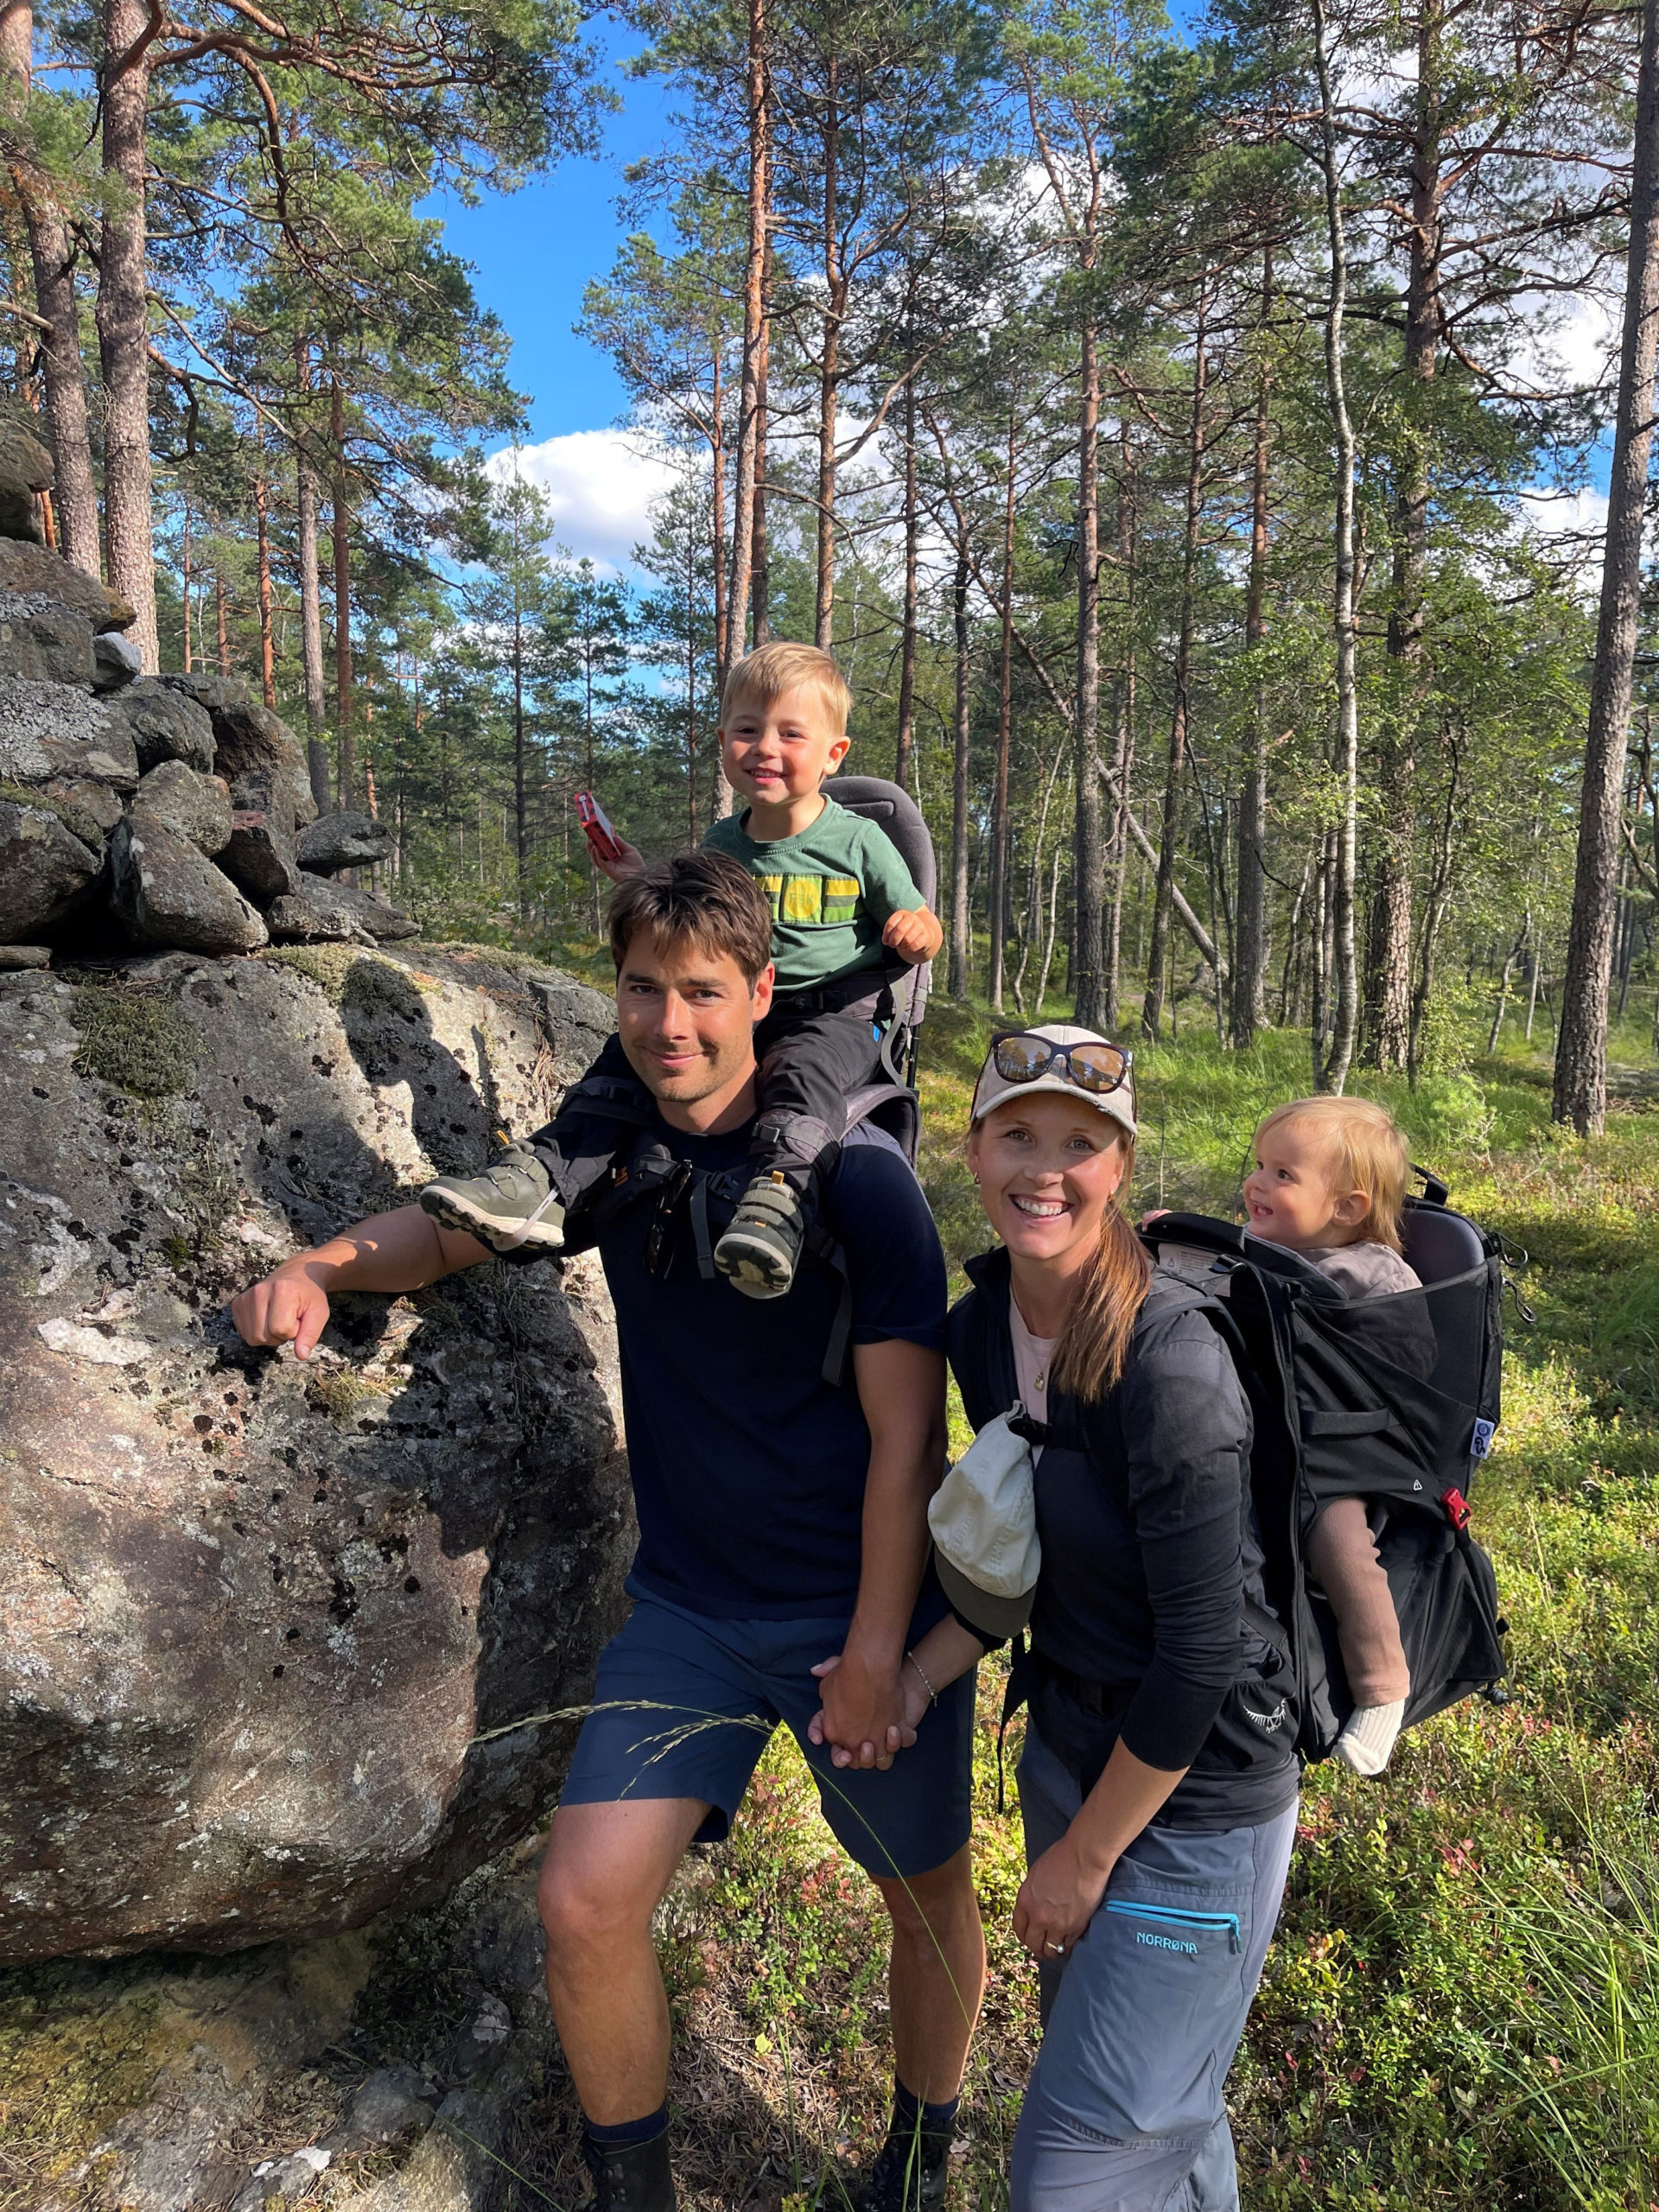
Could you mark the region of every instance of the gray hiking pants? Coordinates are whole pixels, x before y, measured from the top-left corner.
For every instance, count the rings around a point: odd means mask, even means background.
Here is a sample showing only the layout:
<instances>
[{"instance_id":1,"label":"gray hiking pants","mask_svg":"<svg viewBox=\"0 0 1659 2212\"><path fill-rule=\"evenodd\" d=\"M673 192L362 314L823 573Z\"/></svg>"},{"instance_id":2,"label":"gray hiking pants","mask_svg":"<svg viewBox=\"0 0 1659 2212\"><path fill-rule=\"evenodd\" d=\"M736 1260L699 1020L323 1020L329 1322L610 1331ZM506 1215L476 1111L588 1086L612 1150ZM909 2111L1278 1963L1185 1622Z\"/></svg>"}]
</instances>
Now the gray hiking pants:
<instances>
[{"instance_id":1,"label":"gray hiking pants","mask_svg":"<svg viewBox=\"0 0 1659 2212\"><path fill-rule=\"evenodd\" d=\"M1013 2152L1010 2212L1238 2212L1237 2169L1223 2094L1279 1911L1297 1823L1295 1806L1262 1824L1215 1834L1147 1827L1116 1865L1101 1908L1063 1966L1044 1968L1045 2036L1017 2128ZM1018 1777L1029 1863L1063 1835L1083 1802L1077 1781L1028 1722Z\"/></svg>"}]
</instances>

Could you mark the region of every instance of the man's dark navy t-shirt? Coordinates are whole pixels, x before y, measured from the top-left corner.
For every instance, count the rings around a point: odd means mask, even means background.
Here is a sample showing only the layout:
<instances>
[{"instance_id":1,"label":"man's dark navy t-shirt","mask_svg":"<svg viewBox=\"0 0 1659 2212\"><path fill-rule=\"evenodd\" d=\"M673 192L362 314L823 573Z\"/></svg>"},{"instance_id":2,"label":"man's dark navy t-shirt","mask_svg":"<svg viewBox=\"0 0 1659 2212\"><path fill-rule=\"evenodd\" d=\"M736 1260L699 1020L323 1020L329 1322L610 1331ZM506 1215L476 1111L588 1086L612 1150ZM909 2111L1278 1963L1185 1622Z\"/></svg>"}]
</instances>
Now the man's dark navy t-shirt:
<instances>
[{"instance_id":1,"label":"man's dark navy t-shirt","mask_svg":"<svg viewBox=\"0 0 1659 2212\"><path fill-rule=\"evenodd\" d=\"M841 1299L842 1278L826 1263L805 1259L787 1296L762 1302L700 1273L693 1236L682 1204L658 1274L647 1272L644 1250L656 1204L647 1199L623 1210L598 1241L618 1322L625 1417L640 1540L630 1585L705 1616L737 1619L830 1618L850 1613L857 1596L870 1437L855 1386L826 1383L822 1368ZM844 1250L851 1290L853 1344L901 1339L942 1350L946 1308L945 1268L938 1237L919 1185L898 1149L853 1133L826 1182L819 1221ZM659 1122L654 1134L693 1166L714 1173L741 1166L749 1148L750 1126L715 1137L690 1137Z\"/></svg>"}]
</instances>

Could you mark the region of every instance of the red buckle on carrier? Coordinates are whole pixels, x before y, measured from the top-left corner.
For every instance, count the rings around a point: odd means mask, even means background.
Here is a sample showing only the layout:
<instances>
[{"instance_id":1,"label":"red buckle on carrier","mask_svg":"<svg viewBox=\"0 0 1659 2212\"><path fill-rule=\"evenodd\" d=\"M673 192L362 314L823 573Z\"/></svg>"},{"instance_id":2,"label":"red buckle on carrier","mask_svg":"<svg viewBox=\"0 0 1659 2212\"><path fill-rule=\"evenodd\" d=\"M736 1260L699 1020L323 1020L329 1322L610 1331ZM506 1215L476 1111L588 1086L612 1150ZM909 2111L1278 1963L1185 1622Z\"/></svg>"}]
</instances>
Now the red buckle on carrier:
<instances>
[{"instance_id":1,"label":"red buckle on carrier","mask_svg":"<svg viewBox=\"0 0 1659 2212\"><path fill-rule=\"evenodd\" d=\"M1460 1533L1466 1529L1471 1517L1471 1509L1461 1491L1455 1487L1450 1487L1442 1493L1440 1500L1454 1528Z\"/></svg>"}]
</instances>

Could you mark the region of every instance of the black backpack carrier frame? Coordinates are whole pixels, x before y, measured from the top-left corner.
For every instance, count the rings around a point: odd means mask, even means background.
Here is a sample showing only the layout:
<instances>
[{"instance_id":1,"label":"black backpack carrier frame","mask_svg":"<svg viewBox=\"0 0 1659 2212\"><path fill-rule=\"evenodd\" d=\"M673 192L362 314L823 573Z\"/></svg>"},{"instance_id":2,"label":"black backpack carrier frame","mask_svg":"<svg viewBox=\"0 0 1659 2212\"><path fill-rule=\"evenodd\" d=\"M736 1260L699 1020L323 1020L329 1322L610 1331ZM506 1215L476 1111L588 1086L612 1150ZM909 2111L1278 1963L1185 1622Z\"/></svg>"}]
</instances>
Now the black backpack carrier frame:
<instances>
[{"instance_id":1,"label":"black backpack carrier frame","mask_svg":"<svg viewBox=\"0 0 1659 2212\"><path fill-rule=\"evenodd\" d=\"M1403 1720L1408 1727L1478 1692L1503 1703L1507 1670L1492 1562L1471 1532L1470 1489L1499 1422L1505 1249L1501 1240L1449 1207L1445 1185L1425 1173L1426 1196L1408 1201L1402 1226L1404 1255L1423 1287L1373 1300L1351 1300L1307 1261L1236 1225L1191 1214L1161 1215L1141 1232L1147 1244L1207 1251L1227 1280L1225 1298L1205 1299L1202 1308L1231 1348L1255 1423L1250 1471L1269 1611L1247 1605L1248 1623L1293 1672L1299 1710L1298 1750L1306 1764L1327 1758L1353 1706L1341 1661L1334 1614L1306 1567L1306 1541L1321 1510L1338 1497L1362 1497L1395 1603L1412 1683Z\"/></svg>"}]
</instances>

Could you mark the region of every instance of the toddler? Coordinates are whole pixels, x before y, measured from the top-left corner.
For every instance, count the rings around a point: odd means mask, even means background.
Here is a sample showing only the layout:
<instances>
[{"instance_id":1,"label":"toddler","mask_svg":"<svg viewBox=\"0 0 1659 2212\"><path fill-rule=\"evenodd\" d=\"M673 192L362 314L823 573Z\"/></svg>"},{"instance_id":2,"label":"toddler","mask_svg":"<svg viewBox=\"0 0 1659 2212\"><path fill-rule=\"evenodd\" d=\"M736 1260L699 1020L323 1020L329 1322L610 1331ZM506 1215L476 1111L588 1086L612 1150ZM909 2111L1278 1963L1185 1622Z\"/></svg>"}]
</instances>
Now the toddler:
<instances>
[{"instance_id":1,"label":"toddler","mask_svg":"<svg viewBox=\"0 0 1659 2212\"><path fill-rule=\"evenodd\" d=\"M1402 1134L1384 1109L1365 1099L1321 1096L1282 1105L1262 1122L1253 1144L1255 1165L1243 1185L1251 1233L1295 1252L1335 1281L1351 1300L1365 1300L1421 1288L1420 1279L1401 1255L1400 1222L1410 1169ZM1323 1509L1309 1535L1306 1556L1332 1606L1354 1709L1334 1748L1334 1756L1357 1773L1371 1777L1384 1771L1402 1724L1410 1680L1389 1585L1377 1558L1363 1497L1338 1498ZM1414 1311L1404 1332L1412 1343L1389 1350L1398 1364L1422 1366L1426 1328Z\"/></svg>"},{"instance_id":2,"label":"toddler","mask_svg":"<svg viewBox=\"0 0 1659 2212\"><path fill-rule=\"evenodd\" d=\"M807 1231L809 1185L819 1160L843 1135L847 1096L874 1074L882 997L889 976L934 957L943 936L894 844L876 824L839 806L819 789L845 757L850 691L829 653L782 640L759 648L734 666L724 690L720 734L724 772L744 807L711 827L703 847L731 855L760 882L772 906L773 1009L755 1031L760 1104L744 1195L713 1254L715 1266L747 1295L768 1300L790 1289ZM485 1175L441 1177L420 1193L422 1208L447 1226L469 1231L498 1250L560 1248L565 1213L603 1179L638 1127L652 1119L652 1101L613 1037L549 1125L526 1144L512 1145ZM620 858L597 865L620 882L645 864L633 847L623 843Z\"/></svg>"}]
</instances>

